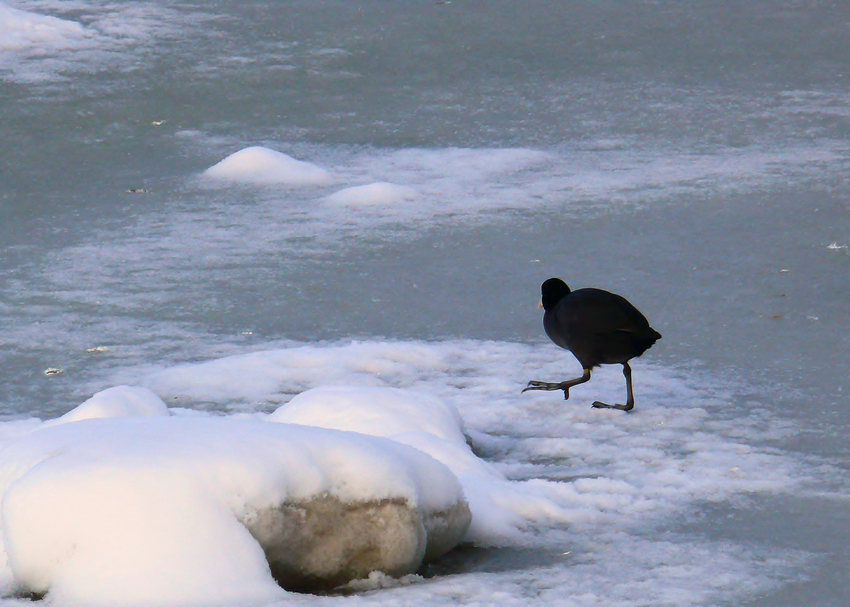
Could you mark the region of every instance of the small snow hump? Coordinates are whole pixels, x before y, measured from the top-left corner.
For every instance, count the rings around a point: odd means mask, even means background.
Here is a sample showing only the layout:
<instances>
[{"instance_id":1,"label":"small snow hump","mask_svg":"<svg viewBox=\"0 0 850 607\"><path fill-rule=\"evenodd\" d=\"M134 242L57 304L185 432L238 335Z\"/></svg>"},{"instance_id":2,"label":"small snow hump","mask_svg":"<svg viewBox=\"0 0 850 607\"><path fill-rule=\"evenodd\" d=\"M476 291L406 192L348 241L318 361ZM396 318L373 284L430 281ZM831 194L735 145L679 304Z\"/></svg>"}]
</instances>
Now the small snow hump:
<instances>
[{"instance_id":1,"label":"small snow hump","mask_svg":"<svg viewBox=\"0 0 850 607\"><path fill-rule=\"evenodd\" d=\"M412 188L387 182L377 182L364 185L345 188L325 198L330 203L349 206L386 206L415 200L418 196L418 192Z\"/></svg>"},{"instance_id":2,"label":"small snow hump","mask_svg":"<svg viewBox=\"0 0 850 607\"><path fill-rule=\"evenodd\" d=\"M240 183L267 185L311 186L328 184L333 179L328 171L314 164L298 160L278 151L259 146L251 146L236 152L204 171L203 175L206 177Z\"/></svg>"}]
</instances>

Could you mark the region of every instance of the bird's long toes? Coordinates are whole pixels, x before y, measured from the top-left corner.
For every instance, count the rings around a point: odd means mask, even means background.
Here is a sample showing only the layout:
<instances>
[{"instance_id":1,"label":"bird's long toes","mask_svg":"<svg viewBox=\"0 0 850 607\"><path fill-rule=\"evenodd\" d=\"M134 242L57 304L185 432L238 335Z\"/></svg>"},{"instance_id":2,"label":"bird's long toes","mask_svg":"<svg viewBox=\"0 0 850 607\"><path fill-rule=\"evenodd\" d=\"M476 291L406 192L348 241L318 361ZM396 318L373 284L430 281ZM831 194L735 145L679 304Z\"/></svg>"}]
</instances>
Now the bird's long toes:
<instances>
[{"instance_id":1,"label":"bird's long toes","mask_svg":"<svg viewBox=\"0 0 850 607\"><path fill-rule=\"evenodd\" d=\"M608 409L612 409L621 410L627 412L631 411L633 409L633 405L629 406L630 405L616 404L612 405L599 401L595 401L592 405L593 408Z\"/></svg>"},{"instance_id":2,"label":"bird's long toes","mask_svg":"<svg viewBox=\"0 0 850 607\"><path fill-rule=\"evenodd\" d=\"M529 390L552 390L553 383L546 382L534 380L530 380L522 392Z\"/></svg>"}]
</instances>

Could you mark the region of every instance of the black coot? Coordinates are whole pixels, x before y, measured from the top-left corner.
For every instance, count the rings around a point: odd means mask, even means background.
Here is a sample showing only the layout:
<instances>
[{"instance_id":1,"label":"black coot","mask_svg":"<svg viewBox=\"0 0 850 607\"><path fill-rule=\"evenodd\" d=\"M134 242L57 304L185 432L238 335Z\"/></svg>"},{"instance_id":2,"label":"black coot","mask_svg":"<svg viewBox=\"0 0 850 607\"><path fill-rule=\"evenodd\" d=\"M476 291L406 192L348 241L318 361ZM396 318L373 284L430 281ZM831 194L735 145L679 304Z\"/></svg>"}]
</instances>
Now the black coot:
<instances>
[{"instance_id":1,"label":"black coot","mask_svg":"<svg viewBox=\"0 0 850 607\"><path fill-rule=\"evenodd\" d=\"M530 381L524 390L563 390L565 399L569 399L569 389L573 386L589 381L592 369L602 364L622 364L627 388L627 403L611 405L597 401L592 406L596 408L611 408L629 411L634 407L631 371L628 361L642 354L663 336L650 327L645 317L629 302L621 296L600 289L586 288L573 291L559 278L550 278L542 284L542 306L545 310L543 323L546 333L555 344L572 352L582 365L583 375L577 378L556 383Z\"/></svg>"}]
</instances>

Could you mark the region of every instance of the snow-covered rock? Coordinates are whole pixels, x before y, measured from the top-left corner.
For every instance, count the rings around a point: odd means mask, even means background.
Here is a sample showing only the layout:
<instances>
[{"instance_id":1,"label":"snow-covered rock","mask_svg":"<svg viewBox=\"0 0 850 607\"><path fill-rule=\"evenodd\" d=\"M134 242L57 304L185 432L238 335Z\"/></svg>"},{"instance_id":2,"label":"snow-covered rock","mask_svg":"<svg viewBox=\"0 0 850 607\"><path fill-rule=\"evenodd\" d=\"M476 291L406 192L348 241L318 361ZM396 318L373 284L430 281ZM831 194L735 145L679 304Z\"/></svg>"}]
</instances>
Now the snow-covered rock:
<instances>
[{"instance_id":1,"label":"snow-covered rock","mask_svg":"<svg viewBox=\"0 0 850 607\"><path fill-rule=\"evenodd\" d=\"M427 555L438 555L462 540L470 518L461 485L448 468L425 453L393 441L356 433L245 419L168 416L120 416L44 426L3 443L0 453L0 513L3 522L2 547L15 587L34 594L48 592L54 601L93 604L145 603L150 604L272 600L282 591L274 579L294 588L329 587L379 570L394 575L415 572Z\"/></svg>"},{"instance_id":2,"label":"snow-covered rock","mask_svg":"<svg viewBox=\"0 0 850 607\"><path fill-rule=\"evenodd\" d=\"M546 499L533 499L516 483L508 481L493 465L479 458L473 453L464 436L462 420L456 408L436 396L411 390L382 387L348 386L323 386L303 392L271 414L268 418L273 421L350 431L386 438L412 447L431 456L446 465L460 481L472 513L472 521L465 539L484 545L500 544L540 512L555 513L558 509Z\"/></svg>"}]
</instances>

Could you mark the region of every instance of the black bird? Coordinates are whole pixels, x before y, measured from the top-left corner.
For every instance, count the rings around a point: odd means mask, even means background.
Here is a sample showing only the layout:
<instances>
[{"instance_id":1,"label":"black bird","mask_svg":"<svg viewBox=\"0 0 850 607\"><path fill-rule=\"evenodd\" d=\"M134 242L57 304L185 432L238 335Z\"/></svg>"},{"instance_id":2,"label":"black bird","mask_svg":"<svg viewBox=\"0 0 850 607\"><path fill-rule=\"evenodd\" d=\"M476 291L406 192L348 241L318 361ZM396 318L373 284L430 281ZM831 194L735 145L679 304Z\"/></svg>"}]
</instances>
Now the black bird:
<instances>
[{"instance_id":1,"label":"black bird","mask_svg":"<svg viewBox=\"0 0 850 607\"><path fill-rule=\"evenodd\" d=\"M592 369L602 364L622 364L627 388L627 403L611 405L597 401L592 404L593 408L610 408L630 411L634 406L634 400L630 367L627 361L641 355L663 336L651 328L645 317L629 302L621 296L601 289L585 288L573 291L559 278L551 278L542 283L542 306L545 310L543 322L546 333L555 344L572 352L583 367L583 376L574 379L553 383L531 380L523 391L532 390L563 390L565 399L569 399L569 388L590 380Z\"/></svg>"}]
</instances>

